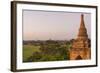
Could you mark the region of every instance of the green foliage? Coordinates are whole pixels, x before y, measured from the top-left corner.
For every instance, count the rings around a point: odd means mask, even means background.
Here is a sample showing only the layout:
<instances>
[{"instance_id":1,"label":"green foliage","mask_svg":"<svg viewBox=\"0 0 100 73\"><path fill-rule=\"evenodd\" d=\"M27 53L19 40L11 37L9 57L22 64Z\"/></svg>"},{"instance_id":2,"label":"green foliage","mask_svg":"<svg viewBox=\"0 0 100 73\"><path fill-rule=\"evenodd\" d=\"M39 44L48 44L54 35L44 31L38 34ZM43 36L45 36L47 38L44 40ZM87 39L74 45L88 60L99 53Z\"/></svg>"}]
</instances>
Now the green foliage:
<instances>
[{"instance_id":1,"label":"green foliage","mask_svg":"<svg viewBox=\"0 0 100 73\"><path fill-rule=\"evenodd\" d=\"M39 47L40 49L40 46L28 45L23 45L23 61L26 61L28 57L29 58L31 55L32 57L33 52L40 52Z\"/></svg>"},{"instance_id":2,"label":"green foliage","mask_svg":"<svg viewBox=\"0 0 100 73\"><path fill-rule=\"evenodd\" d=\"M31 45L24 45L23 50L23 62L32 62L47 61L56 61L65 60L69 60L69 49L71 45L69 43L65 44L67 43L63 44L56 42L48 41L46 42L48 43L37 46Z\"/></svg>"}]
</instances>

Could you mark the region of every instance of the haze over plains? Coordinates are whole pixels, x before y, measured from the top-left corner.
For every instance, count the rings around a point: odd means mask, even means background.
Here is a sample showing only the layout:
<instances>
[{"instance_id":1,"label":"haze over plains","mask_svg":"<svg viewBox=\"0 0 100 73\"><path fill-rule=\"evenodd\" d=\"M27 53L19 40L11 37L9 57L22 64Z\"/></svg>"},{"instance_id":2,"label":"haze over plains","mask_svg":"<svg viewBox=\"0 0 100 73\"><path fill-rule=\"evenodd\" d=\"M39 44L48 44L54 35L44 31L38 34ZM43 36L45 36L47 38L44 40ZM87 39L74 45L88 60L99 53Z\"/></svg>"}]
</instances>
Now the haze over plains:
<instances>
[{"instance_id":1,"label":"haze over plains","mask_svg":"<svg viewBox=\"0 0 100 73\"><path fill-rule=\"evenodd\" d=\"M62 12L46 11L35 11L27 10L23 10L23 40L46 40L50 39L55 40L66 40L75 39L77 36L80 24L80 18L81 14L84 14L84 18L85 24L87 31L89 39L91 36L91 14L89 13L83 13L77 12L79 13L66 12Z\"/></svg>"}]
</instances>

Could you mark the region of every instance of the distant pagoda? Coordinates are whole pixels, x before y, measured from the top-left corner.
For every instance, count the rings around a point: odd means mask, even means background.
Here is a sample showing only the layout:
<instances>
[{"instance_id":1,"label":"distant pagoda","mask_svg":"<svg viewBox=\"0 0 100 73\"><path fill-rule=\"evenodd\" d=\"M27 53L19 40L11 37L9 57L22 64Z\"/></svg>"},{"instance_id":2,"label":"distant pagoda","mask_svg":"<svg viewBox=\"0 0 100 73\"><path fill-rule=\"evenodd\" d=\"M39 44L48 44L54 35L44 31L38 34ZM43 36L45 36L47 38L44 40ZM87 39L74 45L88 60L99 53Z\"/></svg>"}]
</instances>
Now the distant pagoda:
<instances>
[{"instance_id":1,"label":"distant pagoda","mask_svg":"<svg viewBox=\"0 0 100 73\"><path fill-rule=\"evenodd\" d=\"M70 50L70 60L77 60L86 59L90 59L91 57L90 43L90 39L89 41L87 32L84 21L84 16L82 13L81 18L80 26L78 36L72 43L72 46Z\"/></svg>"}]
</instances>

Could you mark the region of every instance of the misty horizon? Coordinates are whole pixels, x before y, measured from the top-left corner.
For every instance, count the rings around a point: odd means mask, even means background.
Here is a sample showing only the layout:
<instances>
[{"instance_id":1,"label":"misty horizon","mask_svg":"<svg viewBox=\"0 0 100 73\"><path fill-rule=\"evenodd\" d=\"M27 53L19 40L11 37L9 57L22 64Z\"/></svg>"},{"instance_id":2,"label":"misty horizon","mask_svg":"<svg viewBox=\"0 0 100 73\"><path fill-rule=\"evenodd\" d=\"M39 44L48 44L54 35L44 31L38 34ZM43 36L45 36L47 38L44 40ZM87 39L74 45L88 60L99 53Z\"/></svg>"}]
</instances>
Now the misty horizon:
<instances>
[{"instance_id":1,"label":"misty horizon","mask_svg":"<svg viewBox=\"0 0 100 73\"><path fill-rule=\"evenodd\" d=\"M80 20L81 14L84 14L84 19L85 25L87 30L88 38L91 38L91 14L89 13L81 13L77 12L79 13L62 12L57 12L41 11L32 11L24 10L23 13L23 38L24 42L26 40L50 40L48 39L55 40L69 40L77 38L78 32L79 32Z\"/></svg>"}]
</instances>

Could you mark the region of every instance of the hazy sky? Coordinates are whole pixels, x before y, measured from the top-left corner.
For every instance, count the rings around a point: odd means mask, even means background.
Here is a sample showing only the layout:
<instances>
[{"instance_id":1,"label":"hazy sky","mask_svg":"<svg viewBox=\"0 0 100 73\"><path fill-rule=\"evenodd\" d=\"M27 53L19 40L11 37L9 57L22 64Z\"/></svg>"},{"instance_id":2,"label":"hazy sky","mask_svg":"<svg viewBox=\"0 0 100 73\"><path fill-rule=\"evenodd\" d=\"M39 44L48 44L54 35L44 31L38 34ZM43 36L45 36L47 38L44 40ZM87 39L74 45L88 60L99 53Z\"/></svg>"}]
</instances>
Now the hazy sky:
<instances>
[{"instance_id":1,"label":"hazy sky","mask_svg":"<svg viewBox=\"0 0 100 73\"><path fill-rule=\"evenodd\" d=\"M77 37L78 32L80 24L80 17L82 13L77 12L79 13L65 12L60 12L44 11L35 11L27 10L23 10L23 39L26 40L46 40L50 39L55 40L69 40ZM91 37L91 14L87 13L83 13L84 15L85 26L86 26L89 38Z\"/></svg>"}]
</instances>

